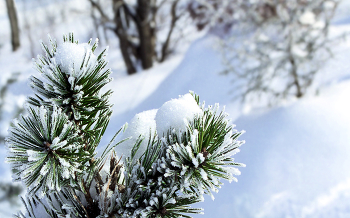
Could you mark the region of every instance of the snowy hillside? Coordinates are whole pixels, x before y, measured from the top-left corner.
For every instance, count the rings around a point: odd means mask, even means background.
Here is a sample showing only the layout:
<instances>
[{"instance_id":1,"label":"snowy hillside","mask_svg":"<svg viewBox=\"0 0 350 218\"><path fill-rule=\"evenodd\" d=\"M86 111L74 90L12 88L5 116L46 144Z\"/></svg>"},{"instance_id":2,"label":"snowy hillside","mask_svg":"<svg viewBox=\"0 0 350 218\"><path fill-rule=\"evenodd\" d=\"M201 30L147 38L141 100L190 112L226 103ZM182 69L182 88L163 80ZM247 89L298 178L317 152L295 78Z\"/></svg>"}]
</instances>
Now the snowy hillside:
<instances>
[{"instance_id":1,"label":"snowy hillside","mask_svg":"<svg viewBox=\"0 0 350 218\"><path fill-rule=\"evenodd\" d=\"M115 79L107 87L114 91L111 101L114 105L112 119L101 144L100 150L107 144L114 134L125 122L129 122L136 113L160 107L164 102L185 94L191 89L209 104L219 103L224 105L237 129L247 131L241 138L247 142L241 148L241 152L236 155L236 161L247 165L240 169L242 173L238 178L238 183L226 183L215 196L214 202L207 196L204 202L194 206L204 208L205 214L193 216L207 218L217 217L226 218L232 217L243 218L278 218L282 217L301 218L305 217L316 218L341 218L350 217L350 86L350 41L343 41L336 45L334 58L328 62L315 82L321 87L317 96L310 95L298 101L288 102L276 108L254 108L251 104L241 108L238 102L233 102L230 93L230 78L218 74L222 68L220 56L214 48L215 37L201 33L190 38L197 38L190 44L184 43L183 48L169 60L150 69L128 77L122 71L119 51L113 48L109 49L110 66L114 72ZM28 76L36 73L27 57L27 51L20 50L15 53L10 52L10 46L8 42L0 50L0 87L13 71L21 72L19 82L10 86L5 109L6 117L1 125L0 133L5 134L12 111L16 104L23 104L24 96L32 93L26 85ZM331 30L334 35L350 30L349 7L350 1L346 1ZM0 151L0 181L11 181L9 166L4 163L6 151L1 144ZM3 201L0 205L0 218L9 217L20 207ZM0 25L6 18L0 9ZM0 31L0 36L6 35ZM4 5L0 1L0 8Z\"/></svg>"},{"instance_id":2,"label":"snowy hillside","mask_svg":"<svg viewBox=\"0 0 350 218\"><path fill-rule=\"evenodd\" d=\"M350 107L349 95L350 91L350 82L348 81L323 91L321 96L304 99L291 105L260 113L254 113L242 116L235 121L238 127L247 130L243 137L247 142L235 159L246 164L247 168L241 169L242 173L237 184L226 184L217 195L214 202L207 200L201 205L206 211L205 217L312 217L316 218L325 217L350 217L349 207L350 193L350 173L348 169L350 165L350 131L349 127L350 119L349 111Z\"/></svg>"}]
</instances>

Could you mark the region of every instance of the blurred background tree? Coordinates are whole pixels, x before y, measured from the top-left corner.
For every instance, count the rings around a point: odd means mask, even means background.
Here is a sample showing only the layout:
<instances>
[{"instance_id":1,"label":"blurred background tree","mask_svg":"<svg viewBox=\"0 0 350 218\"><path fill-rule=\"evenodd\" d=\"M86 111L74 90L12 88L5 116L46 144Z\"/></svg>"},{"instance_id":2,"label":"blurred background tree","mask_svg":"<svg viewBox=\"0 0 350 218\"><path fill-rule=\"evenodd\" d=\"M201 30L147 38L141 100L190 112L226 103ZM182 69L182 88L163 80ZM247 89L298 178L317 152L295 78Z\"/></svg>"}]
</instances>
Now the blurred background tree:
<instances>
[{"instance_id":1,"label":"blurred background tree","mask_svg":"<svg viewBox=\"0 0 350 218\"><path fill-rule=\"evenodd\" d=\"M185 8L186 3L183 3L179 0L163 0L159 1L153 0L139 0L135 1L117 0L107 1L89 0L94 10L93 12L94 18L105 29L113 31L118 38L120 50L129 75L137 72L139 61L141 64L142 69L148 69L152 67L154 62L163 62L172 52L174 38L173 33L176 28L178 20L184 16L186 11ZM160 37L161 34L166 37Z\"/></svg>"},{"instance_id":2,"label":"blurred background tree","mask_svg":"<svg viewBox=\"0 0 350 218\"><path fill-rule=\"evenodd\" d=\"M15 2L14 0L6 0L7 11L11 29L11 36L12 50L15 51L19 48L20 44L19 27L18 23L17 12Z\"/></svg>"},{"instance_id":3,"label":"blurred background tree","mask_svg":"<svg viewBox=\"0 0 350 218\"><path fill-rule=\"evenodd\" d=\"M222 54L222 60L225 67L223 73L232 77L233 85L234 99L240 98L243 102L248 100L268 102L274 105L284 99L292 97L300 98L306 94L313 84L315 77L322 67L332 55L331 48L336 40L329 37L329 26L340 0L265 0L257 1L235 0L191 0L188 5L188 10L198 30L207 28L211 34L219 35L219 49Z\"/></svg>"},{"instance_id":4,"label":"blurred background tree","mask_svg":"<svg viewBox=\"0 0 350 218\"><path fill-rule=\"evenodd\" d=\"M230 32L220 39L223 62L226 67L223 73L233 75L235 95L243 100L262 100L271 104L277 104L280 100L292 97L300 98L305 95L313 84L316 75L332 55L331 47L334 40L329 37L329 25L339 2L335 0L274 0L248 1L234 0L231 4L234 8L233 15L228 21L231 27Z\"/></svg>"}]
</instances>

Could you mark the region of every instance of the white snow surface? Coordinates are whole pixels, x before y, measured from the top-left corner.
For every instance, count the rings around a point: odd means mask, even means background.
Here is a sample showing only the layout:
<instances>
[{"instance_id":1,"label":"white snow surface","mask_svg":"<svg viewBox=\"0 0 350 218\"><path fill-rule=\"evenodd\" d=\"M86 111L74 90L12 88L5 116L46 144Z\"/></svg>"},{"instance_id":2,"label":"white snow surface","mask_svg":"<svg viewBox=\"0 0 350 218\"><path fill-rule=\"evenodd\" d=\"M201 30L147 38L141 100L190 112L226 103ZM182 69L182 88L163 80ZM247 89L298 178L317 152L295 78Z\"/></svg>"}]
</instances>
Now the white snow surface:
<instances>
[{"instance_id":1,"label":"white snow surface","mask_svg":"<svg viewBox=\"0 0 350 218\"><path fill-rule=\"evenodd\" d=\"M189 123L195 118L203 114L203 112L196 102L194 98L191 94L185 94L179 98L168 101L161 106L158 111L156 115L156 120L157 134L161 137L165 136L169 130L174 130L177 132L185 132Z\"/></svg>"},{"instance_id":2,"label":"white snow surface","mask_svg":"<svg viewBox=\"0 0 350 218\"><path fill-rule=\"evenodd\" d=\"M238 183L234 184L226 183L216 196L214 203L209 200L197 206L205 208L205 217L220 217L224 218L235 217L253 218L260 217L268 218L291 217L299 218L344 217L350 217L349 201L350 197L350 173L348 169L350 165L350 130L349 126L350 120L350 102L348 98L350 91L350 81L324 90L319 97L309 97L289 105L262 112L257 112L242 116L234 122L238 128L247 130L243 137L247 143L241 147L241 152L234 156L236 160L246 164L245 168L240 169L242 174L238 178Z\"/></svg>"}]
</instances>

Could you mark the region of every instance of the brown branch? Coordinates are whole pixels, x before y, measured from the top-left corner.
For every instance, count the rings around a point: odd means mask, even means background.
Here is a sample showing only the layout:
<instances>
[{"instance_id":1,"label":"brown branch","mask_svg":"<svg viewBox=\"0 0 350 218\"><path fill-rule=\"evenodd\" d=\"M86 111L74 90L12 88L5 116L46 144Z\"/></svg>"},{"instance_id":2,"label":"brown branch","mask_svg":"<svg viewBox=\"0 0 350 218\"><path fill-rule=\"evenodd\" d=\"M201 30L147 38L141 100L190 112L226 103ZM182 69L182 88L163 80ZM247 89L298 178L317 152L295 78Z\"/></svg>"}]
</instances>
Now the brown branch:
<instances>
[{"instance_id":1,"label":"brown branch","mask_svg":"<svg viewBox=\"0 0 350 218\"><path fill-rule=\"evenodd\" d=\"M166 41L164 43L162 47L161 58L160 57L160 62L162 62L165 60L169 53L169 49L170 39L173 31L175 27L176 23L180 17L176 15L176 8L179 1L180 0L175 0L177 1L174 1L171 7L171 23L169 31L167 35Z\"/></svg>"},{"instance_id":2,"label":"brown branch","mask_svg":"<svg viewBox=\"0 0 350 218\"><path fill-rule=\"evenodd\" d=\"M97 187L98 187L97 191L99 195L101 192L101 187L102 187L104 183L103 183L101 175L100 176L99 172L95 172L95 178L96 178L98 182ZM91 166L93 165L95 160L93 159L95 158L93 158L89 160L89 162Z\"/></svg>"},{"instance_id":3,"label":"brown branch","mask_svg":"<svg viewBox=\"0 0 350 218\"><path fill-rule=\"evenodd\" d=\"M74 190L72 188L72 193L75 199L81 206L86 214L86 217L89 218L90 218L87 211L79 199L76 195Z\"/></svg>"},{"instance_id":4,"label":"brown branch","mask_svg":"<svg viewBox=\"0 0 350 218\"><path fill-rule=\"evenodd\" d=\"M86 193L85 195L86 199L89 203L90 204L94 203L93 202L93 199L88 188L87 188L84 180L82 178L82 184L84 189Z\"/></svg>"},{"instance_id":5,"label":"brown branch","mask_svg":"<svg viewBox=\"0 0 350 218\"><path fill-rule=\"evenodd\" d=\"M119 40L120 48L124 62L127 68L127 71L129 75L135 73L136 73L136 69L130 56L130 52L131 44L129 40L128 39L128 35L123 25L122 20L121 14L119 10L120 10L124 3L120 0L115 0L113 1L114 21L115 25L116 23L116 27L113 31L117 36Z\"/></svg>"},{"instance_id":6,"label":"brown branch","mask_svg":"<svg viewBox=\"0 0 350 218\"><path fill-rule=\"evenodd\" d=\"M111 21L111 19L106 15L101 7L102 6L93 0L89 0L92 6L97 9L104 20L105 21Z\"/></svg>"},{"instance_id":7,"label":"brown branch","mask_svg":"<svg viewBox=\"0 0 350 218\"><path fill-rule=\"evenodd\" d=\"M123 6L125 13L126 11L126 17L128 14L136 23L137 21L137 16L136 15L132 13L127 4L124 4ZM126 18L126 20L128 20L127 17Z\"/></svg>"},{"instance_id":8,"label":"brown branch","mask_svg":"<svg viewBox=\"0 0 350 218\"><path fill-rule=\"evenodd\" d=\"M302 93L301 86L299 80L300 79L297 72L297 63L296 63L291 51L292 47L293 40L291 31L290 33L289 31L289 38L290 38L289 42L288 51L289 55L288 59L291 65L291 69L290 72L292 76L294 81L293 84L296 86L297 92L295 95L297 98L301 98L303 95L303 91Z\"/></svg>"},{"instance_id":9,"label":"brown branch","mask_svg":"<svg viewBox=\"0 0 350 218\"><path fill-rule=\"evenodd\" d=\"M111 183L114 184L114 182L112 182L112 179L114 179L114 175L118 169L118 171L119 171L121 167L119 164L119 163L121 159L121 157L117 163L116 163L114 168L111 173L110 177L107 183L106 191L105 196L105 201L107 198L108 190L110 186ZM118 175L118 174L119 173L115 174ZM105 202L106 204L106 201Z\"/></svg>"},{"instance_id":10,"label":"brown branch","mask_svg":"<svg viewBox=\"0 0 350 218\"><path fill-rule=\"evenodd\" d=\"M11 32L11 38L12 50L15 51L20 47L20 32L18 24L17 9L16 11L15 1L13 0L5 0L7 8L8 16L10 22Z\"/></svg>"},{"instance_id":11,"label":"brown branch","mask_svg":"<svg viewBox=\"0 0 350 218\"><path fill-rule=\"evenodd\" d=\"M151 19L154 23L156 20L157 14L159 10L166 2L166 0L163 0L163 2L162 0L158 6L155 5L152 9L152 19Z\"/></svg>"}]
</instances>

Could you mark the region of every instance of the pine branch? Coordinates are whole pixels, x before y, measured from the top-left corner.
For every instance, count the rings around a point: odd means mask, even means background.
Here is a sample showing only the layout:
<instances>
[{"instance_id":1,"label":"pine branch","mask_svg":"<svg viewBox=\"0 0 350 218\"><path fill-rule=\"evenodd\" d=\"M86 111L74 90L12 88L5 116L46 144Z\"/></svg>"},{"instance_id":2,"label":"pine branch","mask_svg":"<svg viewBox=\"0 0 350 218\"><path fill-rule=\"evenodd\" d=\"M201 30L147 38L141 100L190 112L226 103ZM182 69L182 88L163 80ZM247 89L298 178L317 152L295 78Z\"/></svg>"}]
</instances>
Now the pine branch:
<instances>
[{"instance_id":1,"label":"pine branch","mask_svg":"<svg viewBox=\"0 0 350 218\"><path fill-rule=\"evenodd\" d=\"M13 121L7 141L9 155L7 159L15 170L16 180L24 182L28 189L28 195L23 202L27 210L27 214L19 213L17 217L42 217L45 213L49 218L64 217L86 217L90 218L117 217L190 217L188 214L202 213L202 209L191 208L190 205L202 201L204 193L212 196L212 191L217 191L221 184L220 179L235 180L234 176L240 173L235 167L243 165L234 162L232 157L243 142L237 141L242 132L235 132L230 124L224 111L219 111L218 105L206 107L199 103L199 95L186 95L180 102L185 101L194 108L187 108L193 116L185 119L177 117L184 125L179 127L167 126L157 132L151 129L147 138L137 132L138 138L130 143L130 156L126 156L121 164L122 157L117 157L113 148L127 142L128 138L115 143L116 136L127 127L125 126L118 131L107 146L100 157L96 157L95 150L108 125L111 114L108 98L111 92L100 94L102 88L109 80L110 71L105 69L104 52L97 56L93 55L98 43L82 45L71 34L64 37L64 43L59 45L50 38L51 48L43 44L44 56L39 56L35 63L44 80L33 77L29 80L36 96L28 98L26 110L28 115ZM178 120L172 120L175 124Z\"/></svg>"},{"instance_id":2,"label":"pine branch","mask_svg":"<svg viewBox=\"0 0 350 218\"><path fill-rule=\"evenodd\" d=\"M218 106L205 109L203 115L195 118L188 126L187 131L183 132L174 131L170 128L165 138L159 138L155 135L149 139L147 148L139 161L132 158L139 148L142 140L148 140L139 138L135 143L130 157L126 159L124 177L124 182L125 188L121 191L116 189L110 198L107 198L108 189L106 189L104 197L99 200L105 203L100 206L104 215L109 217L113 214L117 214L121 217L129 216L134 217L176 217L183 216L188 217L185 213L201 213L202 209L195 209L188 207L193 203L201 201L205 193L213 197L211 191L213 190L217 192L221 185L220 178L226 179L230 181L237 180L232 176L241 174L235 167L245 165L235 163L231 155L235 154L243 141L236 141L243 132L234 132L227 118L227 114L222 111L218 113ZM194 99L199 103L199 97L193 94Z\"/></svg>"},{"instance_id":3,"label":"pine branch","mask_svg":"<svg viewBox=\"0 0 350 218\"><path fill-rule=\"evenodd\" d=\"M16 171L17 180L23 181L29 189L28 194L44 196L53 192L60 192L65 186L78 190L85 190L86 198L90 200L89 205L93 205L93 199L88 198L91 184L84 184L84 172L91 172L100 184L96 187L102 187L103 182L94 162L95 151L107 127L111 114L108 98L112 91L100 94L100 90L110 81L110 70L105 69L107 63L104 59L106 49L96 57L93 53L97 46L97 41L91 46L91 39L87 45L79 45L72 34L64 36L64 43L58 46L57 42L49 39L51 47L41 43L46 56L39 56L35 63L44 80L31 76L31 86L35 93L35 97L31 97L27 100L28 105L26 109L29 115L23 116L12 124L7 142L10 152L7 159ZM77 196L73 191L71 196ZM74 56L69 56L74 52Z\"/></svg>"}]
</instances>

